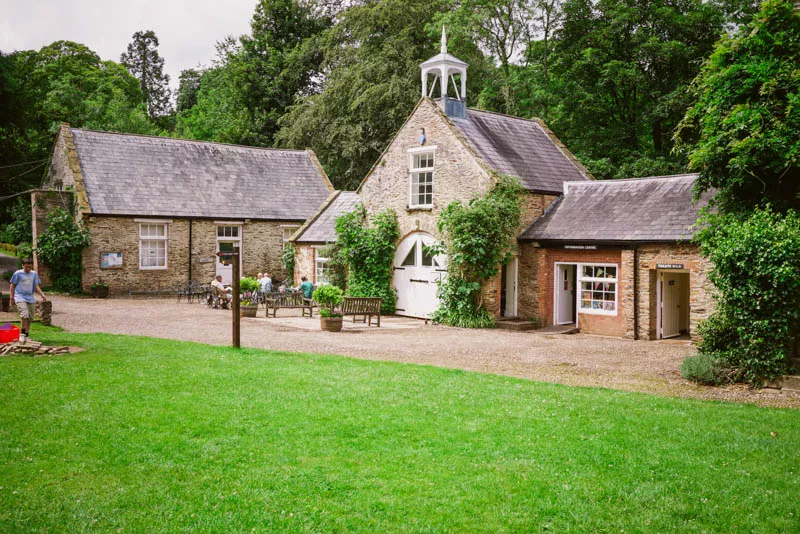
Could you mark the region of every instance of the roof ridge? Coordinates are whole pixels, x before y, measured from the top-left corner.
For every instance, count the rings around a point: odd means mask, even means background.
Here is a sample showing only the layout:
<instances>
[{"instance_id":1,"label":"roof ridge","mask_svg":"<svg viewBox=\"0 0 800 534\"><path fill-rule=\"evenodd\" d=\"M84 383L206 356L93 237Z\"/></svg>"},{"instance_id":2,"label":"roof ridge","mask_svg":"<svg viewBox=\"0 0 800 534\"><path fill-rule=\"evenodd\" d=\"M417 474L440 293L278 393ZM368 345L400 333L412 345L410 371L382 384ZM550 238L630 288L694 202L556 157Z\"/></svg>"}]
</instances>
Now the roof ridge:
<instances>
[{"instance_id":1,"label":"roof ridge","mask_svg":"<svg viewBox=\"0 0 800 534\"><path fill-rule=\"evenodd\" d=\"M211 141L187 139L172 137L147 134L139 134L124 132L118 132L98 130L83 128L76 128L70 126L70 130L84 132L88 132L101 134L114 135L154 139L191 143L202 144L218 145L237 148L241 148L258 150L277 151L299 153L306 153L310 151L309 149L292 149L269 147L264 147L244 145Z\"/></svg>"},{"instance_id":2,"label":"roof ridge","mask_svg":"<svg viewBox=\"0 0 800 534\"><path fill-rule=\"evenodd\" d=\"M619 179L598 180L590 181L566 181L565 184L569 184L571 188L572 184L580 185L593 185L617 183L624 183L653 180L654 181L686 178L699 176L699 173L685 173L683 174L642 177Z\"/></svg>"}]
</instances>

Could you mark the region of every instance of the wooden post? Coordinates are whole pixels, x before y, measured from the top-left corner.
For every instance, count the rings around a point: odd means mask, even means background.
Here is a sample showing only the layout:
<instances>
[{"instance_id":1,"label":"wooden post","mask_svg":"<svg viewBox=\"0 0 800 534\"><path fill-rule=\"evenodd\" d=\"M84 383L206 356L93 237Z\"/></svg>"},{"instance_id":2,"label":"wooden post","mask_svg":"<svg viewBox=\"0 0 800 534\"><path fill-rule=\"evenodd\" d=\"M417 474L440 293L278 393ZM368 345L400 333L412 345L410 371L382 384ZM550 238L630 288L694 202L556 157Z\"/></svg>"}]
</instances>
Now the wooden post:
<instances>
[{"instance_id":1,"label":"wooden post","mask_svg":"<svg viewBox=\"0 0 800 534\"><path fill-rule=\"evenodd\" d=\"M232 297L232 344L234 348L240 348L240 267L239 260L240 260L238 251L234 251L234 253L231 257L233 262L233 272L232 289L233 293Z\"/></svg>"}]
</instances>

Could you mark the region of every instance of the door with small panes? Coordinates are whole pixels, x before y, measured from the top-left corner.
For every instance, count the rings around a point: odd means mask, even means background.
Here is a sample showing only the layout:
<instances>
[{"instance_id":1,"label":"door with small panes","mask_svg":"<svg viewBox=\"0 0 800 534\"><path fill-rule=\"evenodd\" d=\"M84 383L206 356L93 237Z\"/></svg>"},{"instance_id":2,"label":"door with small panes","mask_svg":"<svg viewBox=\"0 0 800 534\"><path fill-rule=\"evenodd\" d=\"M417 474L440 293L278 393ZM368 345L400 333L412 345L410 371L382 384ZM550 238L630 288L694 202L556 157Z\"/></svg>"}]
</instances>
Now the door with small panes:
<instances>
[{"instance_id":1,"label":"door with small panes","mask_svg":"<svg viewBox=\"0 0 800 534\"><path fill-rule=\"evenodd\" d=\"M420 232L409 234L398 246L395 254L394 269L394 286L397 292L396 314L405 316L425 318L429 318L432 312L438 307L439 303L437 296L438 282L445 274L445 264L443 256L434 256L428 249L437 242L431 235Z\"/></svg>"}]
</instances>

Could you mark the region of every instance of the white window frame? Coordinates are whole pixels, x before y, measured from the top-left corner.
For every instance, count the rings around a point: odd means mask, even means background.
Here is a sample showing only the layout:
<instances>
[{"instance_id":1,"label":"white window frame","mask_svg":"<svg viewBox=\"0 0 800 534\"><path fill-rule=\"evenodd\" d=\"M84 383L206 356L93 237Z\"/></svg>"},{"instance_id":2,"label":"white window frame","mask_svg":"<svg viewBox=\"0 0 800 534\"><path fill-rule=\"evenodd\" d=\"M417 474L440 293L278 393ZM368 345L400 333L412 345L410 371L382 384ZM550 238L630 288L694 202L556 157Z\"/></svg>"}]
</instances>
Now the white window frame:
<instances>
[{"instance_id":1,"label":"white window frame","mask_svg":"<svg viewBox=\"0 0 800 534\"><path fill-rule=\"evenodd\" d=\"M330 281L320 276L320 272L326 272L330 272L330 267L324 264L330 261L330 258L323 256L318 254L322 247L313 247L314 251L314 278L315 284L320 285L325 285L330 284ZM320 269L320 263L322 263L322 271Z\"/></svg>"},{"instance_id":2,"label":"white window frame","mask_svg":"<svg viewBox=\"0 0 800 534\"><path fill-rule=\"evenodd\" d=\"M415 148L408 150L409 157L408 202L409 209L431 209L433 206L435 183L434 171L436 162L436 146L428 146ZM419 195L418 190L414 192L414 181L415 177L423 173L430 173L431 199L430 203L424 204L414 204ZM429 153L432 157L432 163L430 167L415 167L415 157ZM419 187L419 181L416 186Z\"/></svg>"},{"instance_id":3,"label":"white window frame","mask_svg":"<svg viewBox=\"0 0 800 534\"><path fill-rule=\"evenodd\" d=\"M618 315L619 307L619 282L620 265L612 263L577 263L576 298L576 308L578 314L589 314L615 316ZM582 285L585 282L614 283L614 310L610 310L590 308L583 308L582 305L583 300L582 295L583 289ZM609 278L585 277L583 274L584 267L600 267L605 268L612 267L616 269L616 275L613 279ZM590 298L590 302L594 300Z\"/></svg>"},{"instance_id":4,"label":"white window frame","mask_svg":"<svg viewBox=\"0 0 800 534\"><path fill-rule=\"evenodd\" d=\"M297 230L301 225L282 225L280 226L282 234L282 249L283 249ZM291 230L288 236L287 238L287 230Z\"/></svg>"},{"instance_id":5,"label":"white window frame","mask_svg":"<svg viewBox=\"0 0 800 534\"><path fill-rule=\"evenodd\" d=\"M137 219L138 225L139 270L166 270L168 267L168 244L169 222L161 220L150 221ZM164 250L164 264L156 266L144 266L142 260L144 259L143 248L144 241L152 241L163 242ZM144 226L163 226L163 236L153 236L149 235L145 236L142 235L142 230Z\"/></svg>"}]
</instances>

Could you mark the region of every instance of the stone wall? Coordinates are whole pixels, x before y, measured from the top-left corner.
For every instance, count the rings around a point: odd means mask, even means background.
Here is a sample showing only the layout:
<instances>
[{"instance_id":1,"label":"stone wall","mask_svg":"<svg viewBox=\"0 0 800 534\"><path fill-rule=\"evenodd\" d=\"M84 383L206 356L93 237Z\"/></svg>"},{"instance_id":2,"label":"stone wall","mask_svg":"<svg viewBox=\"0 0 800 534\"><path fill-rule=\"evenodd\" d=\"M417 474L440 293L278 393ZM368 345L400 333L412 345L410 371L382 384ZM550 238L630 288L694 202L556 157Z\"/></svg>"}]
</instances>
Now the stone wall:
<instances>
[{"instance_id":1,"label":"stone wall","mask_svg":"<svg viewBox=\"0 0 800 534\"><path fill-rule=\"evenodd\" d=\"M93 242L83 251L83 288L87 291L92 283L101 281L108 284L111 294L125 293L130 290L147 290L168 289L187 282L190 278L205 283L211 282L216 273L216 222L210 220L164 219L171 221L168 225L167 269L143 270L139 268L139 221L148 219L95 216L86 219ZM281 268L280 259L283 244L282 223L273 221L253 221L242 224L242 275L254 276L259 272L270 272L275 280L282 280L284 276ZM102 252L123 252L123 264L120 269L100 269L100 261ZM191 254L189 239L191 227Z\"/></svg>"},{"instance_id":2,"label":"stone wall","mask_svg":"<svg viewBox=\"0 0 800 534\"><path fill-rule=\"evenodd\" d=\"M714 288L708 277L711 266L710 261L702 256L697 246L686 244L681 245L653 245L641 246L638 251L639 269L639 299L640 305L639 338L644 339L657 339L657 319L657 264L679 264L684 266L683 272L689 272L689 332L693 340L698 340L698 324L710 315L714 308Z\"/></svg>"},{"instance_id":3,"label":"stone wall","mask_svg":"<svg viewBox=\"0 0 800 534\"><path fill-rule=\"evenodd\" d=\"M315 255L315 250L312 245L306 244L295 244L296 249L295 258L295 276L293 285L296 286L300 284L300 277L304 275L307 276L312 283L316 284Z\"/></svg>"}]
</instances>

